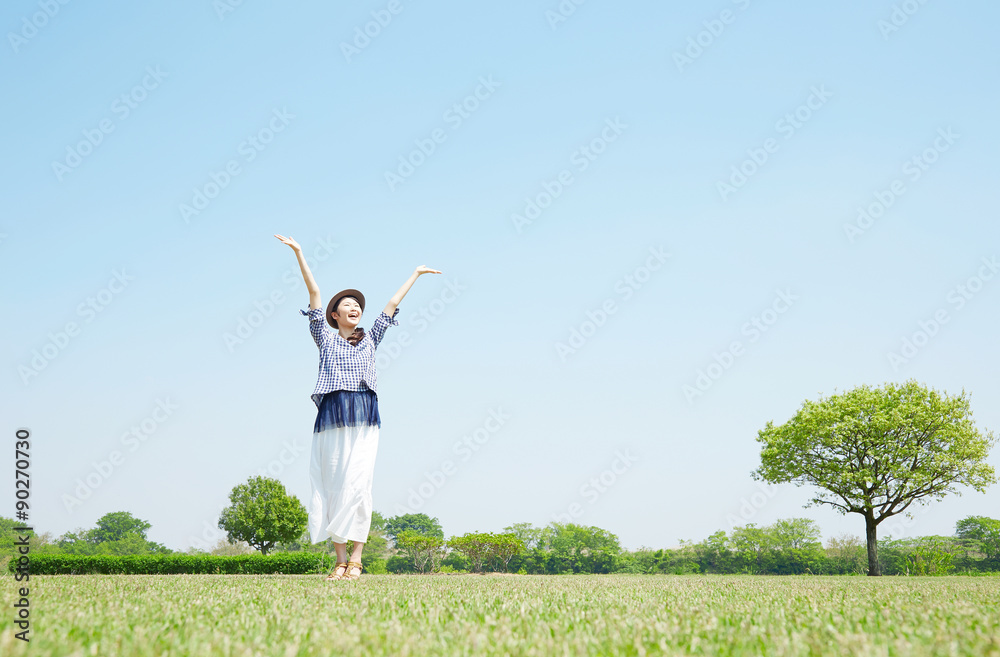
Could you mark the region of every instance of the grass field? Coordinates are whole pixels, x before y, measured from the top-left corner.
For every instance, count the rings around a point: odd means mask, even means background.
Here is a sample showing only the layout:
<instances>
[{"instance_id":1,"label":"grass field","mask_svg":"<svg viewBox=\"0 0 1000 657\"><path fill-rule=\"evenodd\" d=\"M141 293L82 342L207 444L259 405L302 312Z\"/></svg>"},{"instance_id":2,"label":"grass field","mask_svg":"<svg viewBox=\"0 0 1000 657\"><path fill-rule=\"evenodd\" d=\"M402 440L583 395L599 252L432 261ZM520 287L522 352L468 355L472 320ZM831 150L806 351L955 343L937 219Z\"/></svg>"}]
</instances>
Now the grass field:
<instances>
[{"instance_id":1,"label":"grass field","mask_svg":"<svg viewBox=\"0 0 1000 657\"><path fill-rule=\"evenodd\" d=\"M31 644L13 638L14 580L8 577L3 590L0 655L116 656L137 655L321 656L336 655L643 655L666 654L727 655L1000 655L1000 577L870 578L848 577L684 576L603 575L561 576L488 575L364 575L359 581L323 582L323 576L52 576L31 578Z\"/></svg>"}]
</instances>

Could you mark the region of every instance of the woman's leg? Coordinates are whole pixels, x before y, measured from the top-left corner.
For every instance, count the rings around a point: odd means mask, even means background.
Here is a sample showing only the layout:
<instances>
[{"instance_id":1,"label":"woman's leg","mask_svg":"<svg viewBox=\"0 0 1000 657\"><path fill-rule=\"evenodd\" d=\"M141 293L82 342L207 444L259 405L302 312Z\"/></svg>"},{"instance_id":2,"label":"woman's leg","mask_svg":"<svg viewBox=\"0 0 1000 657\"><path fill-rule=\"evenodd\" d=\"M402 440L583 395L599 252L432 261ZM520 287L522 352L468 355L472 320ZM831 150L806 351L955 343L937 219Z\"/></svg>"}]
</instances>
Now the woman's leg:
<instances>
[{"instance_id":1,"label":"woman's leg","mask_svg":"<svg viewBox=\"0 0 1000 657\"><path fill-rule=\"evenodd\" d=\"M346 547L346 543L340 543L334 542L335 553L336 557L336 563L342 563L348 561Z\"/></svg>"},{"instance_id":2,"label":"woman's leg","mask_svg":"<svg viewBox=\"0 0 1000 657\"><path fill-rule=\"evenodd\" d=\"M361 559L364 543L357 541L353 541L353 548L351 558L350 560L357 563L361 563Z\"/></svg>"}]
</instances>

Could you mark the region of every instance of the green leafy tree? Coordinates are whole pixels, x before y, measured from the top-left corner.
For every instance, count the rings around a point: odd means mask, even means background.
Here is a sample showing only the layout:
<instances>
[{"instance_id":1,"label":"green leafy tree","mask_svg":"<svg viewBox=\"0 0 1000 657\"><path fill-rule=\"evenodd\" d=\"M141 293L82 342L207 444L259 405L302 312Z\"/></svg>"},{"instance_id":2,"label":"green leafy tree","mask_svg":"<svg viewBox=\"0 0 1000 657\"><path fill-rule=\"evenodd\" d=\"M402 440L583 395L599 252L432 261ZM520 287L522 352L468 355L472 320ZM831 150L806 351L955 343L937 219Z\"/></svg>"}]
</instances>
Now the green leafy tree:
<instances>
[{"instance_id":1,"label":"green leafy tree","mask_svg":"<svg viewBox=\"0 0 1000 657\"><path fill-rule=\"evenodd\" d=\"M467 533L461 536L452 537L448 540L447 545L465 556L469 567L472 572L482 572L490 554L491 547L488 539L489 535L485 533Z\"/></svg>"},{"instance_id":2,"label":"green leafy tree","mask_svg":"<svg viewBox=\"0 0 1000 657\"><path fill-rule=\"evenodd\" d=\"M553 573L575 572L594 573L605 573L614 571L614 564L621 550L617 536L596 526L584 526L571 523L558 523L554 522L549 525L547 532L543 532L543 542L550 551L548 572Z\"/></svg>"},{"instance_id":3,"label":"green leafy tree","mask_svg":"<svg viewBox=\"0 0 1000 657\"><path fill-rule=\"evenodd\" d=\"M75 530L66 532L59 537L56 542L61 552L68 554L97 554L98 550L96 543L92 536L93 530L85 530L80 527Z\"/></svg>"},{"instance_id":4,"label":"green leafy tree","mask_svg":"<svg viewBox=\"0 0 1000 657\"><path fill-rule=\"evenodd\" d=\"M730 538L730 542L737 567L749 574L758 574L767 569L768 565L768 557L773 545L772 537L764 527L757 527L754 523L750 523L745 526L733 528Z\"/></svg>"},{"instance_id":5,"label":"green leafy tree","mask_svg":"<svg viewBox=\"0 0 1000 657\"><path fill-rule=\"evenodd\" d=\"M777 483L811 484L821 489L806 506L828 504L841 513L857 513L865 518L869 576L881 575L877 546L877 526L887 518L904 512L915 502L922 504L957 491L955 485L965 485L982 492L997 479L986 459L995 440L991 432L981 433L975 426L965 392L953 398L910 381L903 384L886 383L881 389L865 386L815 402L807 400L792 419L778 427L769 420L756 439L762 444L760 467L753 472L754 479Z\"/></svg>"},{"instance_id":6,"label":"green leafy tree","mask_svg":"<svg viewBox=\"0 0 1000 657\"><path fill-rule=\"evenodd\" d=\"M825 555L823 550L821 530L814 520L806 518L779 519L766 529L770 536L773 553L773 571L777 574L790 574L817 573L824 567Z\"/></svg>"},{"instance_id":7,"label":"green leafy tree","mask_svg":"<svg viewBox=\"0 0 1000 657\"><path fill-rule=\"evenodd\" d=\"M399 534L406 530L411 530L419 534L444 539L443 529L437 519L421 513L422 514L405 514L384 520L384 533L396 543Z\"/></svg>"},{"instance_id":8,"label":"green leafy tree","mask_svg":"<svg viewBox=\"0 0 1000 657\"><path fill-rule=\"evenodd\" d=\"M487 565L491 566L495 571L506 571L512 558L524 551L524 543L512 532L498 534L492 533L480 532L467 534L449 539L447 545L465 556L469 567L474 572L483 572Z\"/></svg>"},{"instance_id":9,"label":"green leafy tree","mask_svg":"<svg viewBox=\"0 0 1000 657\"><path fill-rule=\"evenodd\" d=\"M134 517L131 513L123 511L107 513L99 519L91 533L92 540L97 543L112 541L119 541L131 535L136 535L145 540L147 531L152 527L149 522Z\"/></svg>"},{"instance_id":10,"label":"green leafy tree","mask_svg":"<svg viewBox=\"0 0 1000 657\"><path fill-rule=\"evenodd\" d=\"M416 570L422 573L437 570L444 555L445 542L442 537L434 536L427 536L410 529L400 531L396 539L398 549L405 553L414 566Z\"/></svg>"},{"instance_id":11,"label":"green leafy tree","mask_svg":"<svg viewBox=\"0 0 1000 657\"><path fill-rule=\"evenodd\" d=\"M732 553L728 546L730 542L724 530L719 530L700 543L702 572L725 573L731 567Z\"/></svg>"},{"instance_id":12,"label":"green leafy tree","mask_svg":"<svg viewBox=\"0 0 1000 657\"><path fill-rule=\"evenodd\" d=\"M956 536L960 539L973 542L975 546L983 555L987 561L994 562L1000 561L1000 520L981 516L970 516L956 522Z\"/></svg>"},{"instance_id":13,"label":"green leafy tree","mask_svg":"<svg viewBox=\"0 0 1000 657\"><path fill-rule=\"evenodd\" d=\"M866 567L866 557L864 543L859 536L843 533L836 537L832 537L827 541L826 552L830 574L862 574Z\"/></svg>"},{"instance_id":14,"label":"green leafy tree","mask_svg":"<svg viewBox=\"0 0 1000 657\"><path fill-rule=\"evenodd\" d=\"M219 528L227 531L227 539L232 542L244 541L265 555L279 542L288 542L301 536L307 524L308 513L297 497L288 495L284 486L276 479L258 476L252 476L247 483L235 486L229 496L231 505L223 509L218 524Z\"/></svg>"},{"instance_id":15,"label":"green leafy tree","mask_svg":"<svg viewBox=\"0 0 1000 657\"><path fill-rule=\"evenodd\" d=\"M511 559L524 551L525 546L522 540L516 534L507 532L499 534L491 534L490 539L492 550L491 559L496 565L498 570L503 571L507 571Z\"/></svg>"},{"instance_id":16,"label":"green leafy tree","mask_svg":"<svg viewBox=\"0 0 1000 657\"><path fill-rule=\"evenodd\" d=\"M514 534L523 544L525 549L531 550L538 546L542 538L543 529L534 527L531 523L524 522L520 523L515 523L509 526L503 528L503 532Z\"/></svg>"},{"instance_id":17,"label":"green leafy tree","mask_svg":"<svg viewBox=\"0 0 1000 657\"><path fill-rule=\"evenodd\" d=\"M387 519L378 511L373 509L372 515L370 531L374 531L381 532L385 535Z\"/></svg>"}]
</instances>

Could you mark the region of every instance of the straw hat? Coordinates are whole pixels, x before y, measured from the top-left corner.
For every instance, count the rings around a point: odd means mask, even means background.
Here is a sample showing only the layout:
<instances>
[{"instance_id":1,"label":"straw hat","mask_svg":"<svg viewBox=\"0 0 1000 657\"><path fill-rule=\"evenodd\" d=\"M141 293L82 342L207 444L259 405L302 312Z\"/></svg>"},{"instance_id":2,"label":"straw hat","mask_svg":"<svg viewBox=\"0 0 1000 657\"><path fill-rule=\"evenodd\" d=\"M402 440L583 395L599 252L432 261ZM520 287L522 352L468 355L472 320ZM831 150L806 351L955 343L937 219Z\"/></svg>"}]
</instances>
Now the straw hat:
<instances>
[{"instance_id":1,"label":"straw hat","mask_svg":"<svg viewBox=\"0 0 1000 657\"><path fill-rule=\"evenodd\" d=\"M363 314L365 303L365 299L362 293L355 289L345 289L335 295L328 304L326 312L326 317L329 324L335 329L339 330L338 324L333 317L333 313L339 302L342 298L350 296L356 298L360 306Z\"/></svg>"}]
</instances>

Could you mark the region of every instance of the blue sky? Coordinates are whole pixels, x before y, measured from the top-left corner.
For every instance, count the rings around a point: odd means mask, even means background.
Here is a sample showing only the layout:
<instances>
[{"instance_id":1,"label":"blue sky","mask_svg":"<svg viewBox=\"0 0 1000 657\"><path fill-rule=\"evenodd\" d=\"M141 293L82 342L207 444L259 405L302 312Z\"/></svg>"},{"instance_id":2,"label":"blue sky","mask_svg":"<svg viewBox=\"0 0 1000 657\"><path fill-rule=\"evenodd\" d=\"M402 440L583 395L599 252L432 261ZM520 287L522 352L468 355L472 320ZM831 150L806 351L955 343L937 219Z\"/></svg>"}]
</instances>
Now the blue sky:
<instances>
[{"instance_id":1,"label":"blue sky","mask_svg":"<svg viewBox=\"0 0 1000 657\"><path fill-rule=\"evenodd\" d=\"M292 252L271 235L290 235L302 244L325 298L342 288L359 287L368 299L365 328L418 264L443 271L416 281L379 350L380 444L373 491L376 509L387 515L412 510L438 517L448 535L563 519L612 530L626 547L667 547L736 525L798 516L817 519L826 536L864 533L861 518L803 506L810 490L789 485L763 488L749 477L758 462L757 430L790 418L803 401L861 385L913 379L949 394L969 393L977 425L997 431L1000 230L995 211L999 53L991 29L1000 15L994 3L840 2L561 3L517 1L499 4L379 2L351 4L241 2L60 4L17 0L3 5L6 147L1 166L9 201L0 226L5 376L0 377L4 431L32 430L32 523L57 535L123 509L151 522L150 538L178 550L217 539L215 522L231 488L264 469L306 501L317 353L300 310L309 304ZM888 520L894 535L950 534L962 516L997 514L1000 487L934 503L905 525Z\"/></svg>"}]
</instances>

